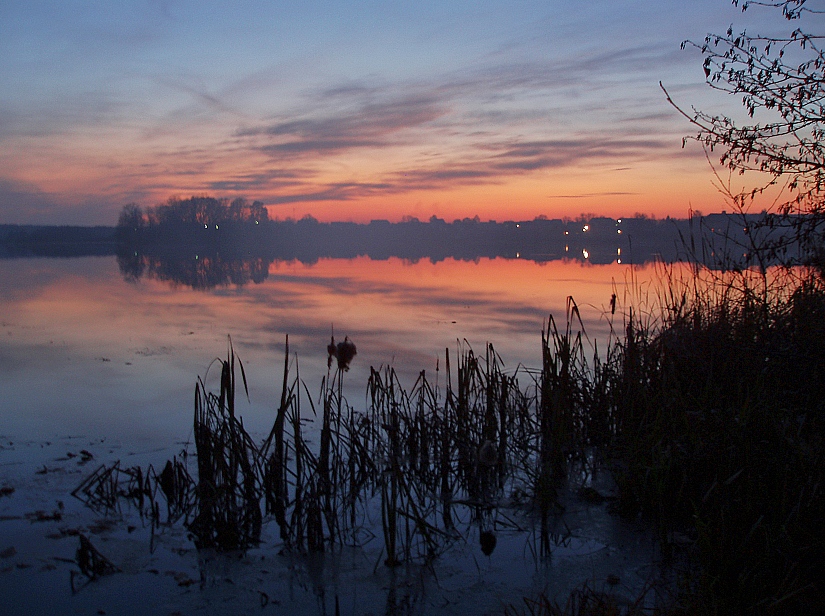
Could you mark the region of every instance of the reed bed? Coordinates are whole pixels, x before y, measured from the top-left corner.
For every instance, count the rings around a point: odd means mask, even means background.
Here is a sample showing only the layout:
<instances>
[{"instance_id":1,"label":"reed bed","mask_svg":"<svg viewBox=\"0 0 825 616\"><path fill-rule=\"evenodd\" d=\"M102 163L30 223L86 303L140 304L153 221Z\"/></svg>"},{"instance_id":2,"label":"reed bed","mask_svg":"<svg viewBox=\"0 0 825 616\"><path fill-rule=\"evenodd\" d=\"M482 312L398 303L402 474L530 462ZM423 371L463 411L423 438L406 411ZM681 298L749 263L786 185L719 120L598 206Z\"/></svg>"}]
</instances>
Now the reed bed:
<instances>
[{"instance_id":1,"label":"reed bed","mask_svg":"<svg viewBox=\"0 0 825 616\"><path fill-rule=\"evenodd\" d=\"M160 475L151 468L120 469L119 463L99 469L76 489L74 494L99 510L115 510L124 497L159 524L164 500L167 524L183 519L198 547L241 552L260 543L263 523L275 521L283 547L300 552L320 552L344 545L359 545L381 534L385 565L392 566L413 560L429 561L462 537L461 525L476 525L485 554L495 549L493 511L519 507L525 514L537 506L543 514L542 543L549 550L552 538L546 518L557 504L556 488L564 481L566 464L585 441L581 387L587 384L580 371L585 369L580 340L571 327L560 333L550 319L543 342L548 366L554 353L562 357L553 374L531 374L520 368L509 374L491 344L480 357L464 341L453 354L445 349L446 385L442 388L422 371L410 390L403 388L393 367L372 368L367 387L366 410L355 410L343 396L343 381L357 348L348 340L329 344L330 364L316 403L291 363L288 337L285 346L281 397L269 435L259 444L247 433L235 405L239 387L248 392L244 369L230 342L225 359L215 361L221 372L218 391L209 391L200 377L195 386L194 439L197 463L196 479L188 474L185 457L168 461Z\"/></svg>"},{"instance_id":2,"label":"reed bed","mask_svg":"<svg viewBox=\"0 0 825 616\"><path fill-rule=\"evenodd\" d=\"M246 431L234 405L236 394L247 378L230 342L217 392L209 392L200 377L195 388L194 432L198 466L195 480L188 473L186 459L170 461L161 472L101 467L74 492L94 507L111 512L125 496L159 524L161 495L166 502L167 522L183 519L199 548L241 552L260 543L263 524L276 523L283 548L297 552L321 552L380 539L384 565L431 561L475 528L485 554L496 549L496 523L517 518L514 511L536 522L541 556L553 552L552 518L562 510L558 490L572 479L571 471L602 463L612 471L617 485L616 514L647 520L657 534L664 559L681 572L671 614L772 614L825 613L825 534L822 523L825 516L825 284L817 273L732 271L714 274L697 266L687 278L663 269L663 285L652 304L628 307L603 359L596 353L589 360L578 305L569 298L563 326L551 317L541 333L542 369L508 371L491 344L479 355L465 342L444 353L444 378L422 372L410 389L404 389L393 367L371 368L364 410L355 410L343 396L343 383L357 350L351 341L330 342L328 370L316 399L301 380L286 339L281 396L268 437L258 444ZM602 595L584 592L565 610L542 602L525 604L530 613L615 613ZM603 502L602 494L587 494L591 502ZM643 613L639 603L626 613ZM613 295L611 317L619 302Z\"/></svg>"},{"instance_id":3,"label":"reed bed","mask_svg":"<svg viewBox=\"0 0 825 616\"><path fill-rule=\"evenodd\" d=\"M696 268L689 277L679 278L666 271L656 320L629 317L624 339L616 344L608 366L613 384L615 435L609 450L619 490L618 510L628 516L642 515L655 526L665 557L686 557L690 567L685 573L682 600L685 612L704 614L792 614L825 612L825 570L823 566L825 499L822 489L825 465L823 413L825 406L825 289L822 278L813 271L795 270L710 272Z\"/></svg>"},{"instance_id":4,"label":"reed bed","mask_svg":"<svg viewBox=\"0 0 825 616\"><path fill-rule=\"evenodd\" d=\"M357 544L380 528L386 564L392 566L414 559L430 560L463 535L456 528L457 518L481 522L483 511L502 505L506 487L528 482L539 475L533 467L537 460L536 389L526 395L518 385L518 374L507 375L494 349L489 345L482 360L466 345L458 357L455 382L451 374L443 394L422 371L410 391L403 388L393 368L372 369L367 387L367 409L359 413L342 396L346 362L327 375L317 410L308 395L301 397L298 377L289 385L288 358L285 362L284 393L272 432L262 448L268 509L279 524L281 538L290 549L321 550L344 544ZM301 400L308 400L314 418L320 419L318 449L310 450L302 435ZM450 354L447 350L444 361L450 374Z\"/></svg>"}]
</instances>

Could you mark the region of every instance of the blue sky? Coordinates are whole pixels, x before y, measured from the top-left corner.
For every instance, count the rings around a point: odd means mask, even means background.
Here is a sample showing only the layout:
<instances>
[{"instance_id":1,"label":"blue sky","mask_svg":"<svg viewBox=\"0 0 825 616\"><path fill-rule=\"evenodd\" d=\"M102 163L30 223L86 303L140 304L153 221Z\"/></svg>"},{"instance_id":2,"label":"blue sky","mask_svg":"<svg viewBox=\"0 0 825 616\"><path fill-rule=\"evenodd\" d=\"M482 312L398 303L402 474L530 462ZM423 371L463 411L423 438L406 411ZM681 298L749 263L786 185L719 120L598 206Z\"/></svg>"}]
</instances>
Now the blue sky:
<instances>
[{"instance_id":1,"label":"blue sky","mask_svg":"<svg viewBox=\"0 0 825 616\"><path fill-rule=\"evenodd\" d=\"M244 196L266 202L273 217L313 215L322 220L400 219L404 215L506 219L575 215L579 213L685 215L689 207L710 211L724 206L711 185L711 173L700 147L681 148L681 139L691 128L667 103L657 83L661 80L684 106L738 113L738 104L705 86L699 52L679 49L682 41L733 28L785 34L798 24L783 21L775 10L752 8L744 14L727 0L657 1L652 0L415 2L195 2L168 0L115 2L35 1L0 4L0 223L113 224L125 202L153 205L176 195Z\"/></svg>"}]
</instances>

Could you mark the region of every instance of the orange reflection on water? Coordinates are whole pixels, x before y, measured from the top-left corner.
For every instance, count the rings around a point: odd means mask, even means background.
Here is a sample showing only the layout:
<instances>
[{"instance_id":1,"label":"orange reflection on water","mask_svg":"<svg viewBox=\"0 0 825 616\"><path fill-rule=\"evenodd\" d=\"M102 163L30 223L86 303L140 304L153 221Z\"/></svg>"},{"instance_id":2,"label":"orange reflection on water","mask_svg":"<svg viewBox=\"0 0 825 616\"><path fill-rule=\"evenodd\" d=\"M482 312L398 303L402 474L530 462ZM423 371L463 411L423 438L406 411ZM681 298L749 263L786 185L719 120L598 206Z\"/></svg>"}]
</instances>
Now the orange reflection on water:
<instances>
[{"instance_id":1,"label":"orange reflection on water","mask_svg":"<svg viewBox=\"0 0 825 616\"><path fill-rule=\"evenodd\" d=\"M279 394L285 336L289 335L290 349L310 390L316 392L326 369L326 347L333 332L338 342L348 335L359 349L347 378L351 403L362 406L371 367L393 365L408 388L422 369L432 376L438 365L443 375L445 347L453 356L458 341L466 340L479 355L490 342L511 372L518 366L539 367L541 359L541 332L550 314L563 327L567 297L575 297L590 341L597 341L603 355L612 317L621 326L622 313L610 314L611 294L617 293L620 307L655 275L652 267L634 270L632 285L627 285L631 270L625 265L593 265L571 260L540 263L515 259L430 262L324 259L310 265L294 262L273 262L264 281L203 291L148 278L124 282L113 257L70 260L9 260L0 262L0 276L3 344L0 348L0 386L6 395L0 412L6 429L19 433L80 430L84 432L186 435L190 429L192 393L197 375L204 376L211 359L226 352L228 335L246 367L251 403L242 413L252 428L266 429Z\"/></svg>"},{"instance_id":2,"label":"orange reflection on water","mask_svg":"<svg viewBox=\"0 0 825 616\"><path fill-rule=\"evenodd\" d=\"M567 297L572 296L579 307L590 338L606 338L609 331L610 302L612 293L618 293L620 304L626 295L629 267L621 264L593 265L576 261L557 261L542 263L516 259L481 259L476 262L447 260L436 263L425 261L411 263L396 259L381 261L360 258L352 260L322 260L314 264L277 263L270 266L270 280L276 279L280 288L290 288L304 299L294 317L297 322L310 318L317 324L334 325L335 332L373 341L376 347L386 346L387 350L432 358L457 340L466 339L476 348L490 341L506 360L536 364L540 355L540 332L549 315L564 324ZM645 268L634 275L638 279L652 274L652 268ZM388 339L381 343L376 339L382 336Z\"/></svg>"}]
</instances>

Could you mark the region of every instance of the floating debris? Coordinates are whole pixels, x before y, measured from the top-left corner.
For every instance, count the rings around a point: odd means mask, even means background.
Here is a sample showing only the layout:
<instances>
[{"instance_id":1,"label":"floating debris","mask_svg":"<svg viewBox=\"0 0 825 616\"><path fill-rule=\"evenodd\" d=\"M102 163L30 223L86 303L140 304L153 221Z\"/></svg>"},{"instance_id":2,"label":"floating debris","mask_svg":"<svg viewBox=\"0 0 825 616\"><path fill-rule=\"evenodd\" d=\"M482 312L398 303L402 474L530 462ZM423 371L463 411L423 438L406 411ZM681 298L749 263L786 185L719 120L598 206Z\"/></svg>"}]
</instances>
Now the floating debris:
<instances>
[{"instance_id":1,"label":"floating debris","mask_svg":"<svg viewBox=\"0 0 825 616\"><path fill-rule=\"evenodd\" d=\"M62 521L62 511L56 510L51 513L47 513L41 510L38 510L33 512L25 514L25 518L33 522Z\"/></svg>"}]
</instances>

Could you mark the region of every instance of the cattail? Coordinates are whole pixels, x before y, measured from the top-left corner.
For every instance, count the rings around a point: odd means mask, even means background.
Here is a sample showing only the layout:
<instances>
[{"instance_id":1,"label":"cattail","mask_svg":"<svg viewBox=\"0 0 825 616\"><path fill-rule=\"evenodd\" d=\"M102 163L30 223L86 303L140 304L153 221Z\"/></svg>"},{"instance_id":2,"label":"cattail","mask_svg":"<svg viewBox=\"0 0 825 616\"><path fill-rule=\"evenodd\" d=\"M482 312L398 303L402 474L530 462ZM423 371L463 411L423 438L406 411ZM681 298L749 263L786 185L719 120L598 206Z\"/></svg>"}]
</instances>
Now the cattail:
<instances>
[{"instance_id":1,"label":"cattail","mask_svg":"<svg viewBox=\"0 0 825 616\"><path fill-rule=\"evenodd\" d=\"M346 336L344 342L338 343L336 350L336 354L339 370L348 371L350 363L357 353L355 344L350 341Z\"/></svg>"}]
</instances>

